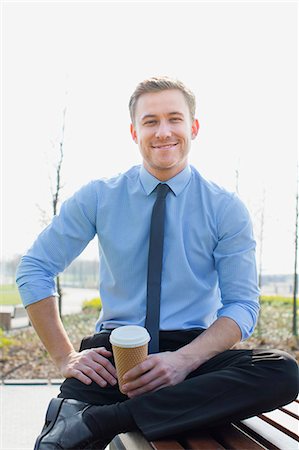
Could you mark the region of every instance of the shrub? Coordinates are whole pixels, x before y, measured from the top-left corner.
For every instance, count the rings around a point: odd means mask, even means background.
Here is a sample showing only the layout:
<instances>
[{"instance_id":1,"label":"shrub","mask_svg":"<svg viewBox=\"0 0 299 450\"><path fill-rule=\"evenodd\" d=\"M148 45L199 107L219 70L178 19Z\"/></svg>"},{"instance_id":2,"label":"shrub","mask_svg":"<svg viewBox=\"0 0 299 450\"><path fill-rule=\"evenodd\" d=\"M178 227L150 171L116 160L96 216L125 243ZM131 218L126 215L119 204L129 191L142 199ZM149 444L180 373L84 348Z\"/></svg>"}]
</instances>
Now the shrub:
<instances>
[{"instance_id":1,"label":"shrub","mask_svg":"<svg viewBox=\"0 0 299 450\"><path fill-rule=\"evenodd\" d=\"M277 295L267 295L269 296L264 295L260 297L262 302L273 303L277 302L289 304L293 302L293 299L290 297L285 297Z\"/></svg>"},{"instance_id":2,"label":"shrub","mask_svg":"<svg viewBox=\"0 0 299 450\"><path fill-rule=\"evenodd\" d=\"M102 307L102 303L100 298L98 297L97 297L90 300L85 300L83 303L82 307L83 311L87 311L89 310L96 311L100 311Z\"/></svg>"},{"instance_id":3,"label":"shrub","mask_svg":"<svg viewBox=\"0 0 299 450\"><path fill-rule=\"evenodd\" d=\"M2 328L0 328L0 349L7 349L12 346L17 344L17 342L15 339L7 337L4 332Z\"/></svg>"}]
</instances>

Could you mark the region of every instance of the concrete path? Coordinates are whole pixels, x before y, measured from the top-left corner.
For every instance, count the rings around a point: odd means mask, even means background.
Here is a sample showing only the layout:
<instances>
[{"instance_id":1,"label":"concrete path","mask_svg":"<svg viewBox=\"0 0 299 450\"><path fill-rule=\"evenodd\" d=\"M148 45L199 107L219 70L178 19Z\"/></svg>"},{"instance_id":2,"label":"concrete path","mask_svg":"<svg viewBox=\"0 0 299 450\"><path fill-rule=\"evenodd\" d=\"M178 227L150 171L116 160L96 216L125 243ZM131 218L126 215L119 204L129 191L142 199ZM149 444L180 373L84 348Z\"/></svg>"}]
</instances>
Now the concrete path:
<instances>
[{"instance_id":1,"label":"concrete path","mask_svg":"<svg viewBox=\"0 0 299 450\"><path fill-rule=\"evenodd\" d=\"M0 450L33 450L35 440L43 426L45 415L49 401L59 393L59 385L31 385L0 385L0 409L1 413L0 446Z\"/></svg>"},{"instance_id":2,"label":"concrete path","mask_svg":"<svg viewBox=\"0 0 299 450\"><path fill-rule=\"evenodd\" d=\"M43 426L46 411L50 400L59 394L59 387L60 383L56 385L42 385L28 384L28 380L25 385L17 384L10 384L0 385L0 450L33 450L35 441Z\"/></svg>"}]
</instances>

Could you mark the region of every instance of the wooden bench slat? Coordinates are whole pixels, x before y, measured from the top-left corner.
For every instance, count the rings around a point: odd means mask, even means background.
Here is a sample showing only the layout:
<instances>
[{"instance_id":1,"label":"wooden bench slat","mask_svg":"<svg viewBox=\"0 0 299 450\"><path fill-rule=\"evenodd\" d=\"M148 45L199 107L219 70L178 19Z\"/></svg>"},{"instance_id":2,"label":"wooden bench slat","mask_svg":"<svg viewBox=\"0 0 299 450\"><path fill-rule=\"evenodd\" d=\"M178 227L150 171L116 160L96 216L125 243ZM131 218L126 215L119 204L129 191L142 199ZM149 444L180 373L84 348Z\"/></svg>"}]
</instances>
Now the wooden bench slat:
<instances>
[{"instance_id":1,"label":"wooden bench slat","mask_svg":"<svg viewBox=\"0 0 299 450\"><path fill-rule=\"evenodd\" d=\"M151 450L153 449L152 445L148 442L140 432L129 432L127 433L122 433L116 436L110 444L110 449L113 450L133 449L144 450Z\"/></svg>"},{"instance_id":2,"label":"wooden bench slat","mask_svg":"<svg viewBox=\"0 0 299 450\"><path fill-rule=\"evenodd\" d=\"M110 443L110 450L136 449L137 450L185 450L176 440L172 439L163 439L156 441L148 442L142 434L138 432L129 432L127 433L120 434L113 439L112 443Z\"/></svg>"},{"instance_id":3,"label":"wooden bench slat","mask_svg":"<svg viewBox=\"0 0 299 450\"><path fill-rule=\"evenodd\" d=\"M154 450L184 450L184 447L181 446L180 443L174 440L170 440L162 439L158 441L154 441L150 442L151 445Z\"/></svg>"},{"instance_id":4,"label":"wooden bench slat","mask_svg":"<svg viewBox=\"0 0 299 450\"><path fill-rule=\"evenodd\" d=\"M272 450L279 450L283 449L294 450L298 450L298 445L297 441L293 439L279 430L275 427L258 417L252 417L243 421L237 425L241 428L244 427L244 431L255 438L264 445L267 449Z\"/></svg>"},{"instance_id":5,"label":"wooden bench slat","mask_svg":"<svg viewBox=\"0 0 299 450\"><path fill-rule=\"evenodd\" d=\"M299 442L298 429L298 421L293 417L279 410L275 410L268 413L261 414L259 417L263 420Z\"/></svg>"},{"instance_id":6,"label":"wooden bench slat","mask_svg":"<svg viewBox=\"0 0 299 450\"><path fill-rule=\"evenodd\" d=\"M244 423L239 423L235 426L239 429L246 434L251 437L266 449L269 450L281 450L281 447L276 446L275 444L267 439L251 427L248 426ZM260 421L261 423L261 419L259 419Z\"/></svg>"},{"instance_id":7,"label":"wooden bench slat","mask_svg":"<svg viewBox=\"0 0 299 450\"><path fill-rule=\"evenodd\" d=\"M283 411L288 414L289 414L296 419L299 420L299 404L295 402L293 402L280 408L279 409Z\"/></svg>"},{"instance_id":8,"label":"wooden bench slat","mask_svg":"<svg viewBox=\"0 0 299 450\"><path fill-rule=\"evenodd\" d=\"M226 450L299 450L299 438L298 434L299 416L299 396L296 400L289 404L272 411L232 424L200 431L193 431L187 432L165 439L149 442L140 432L133 432L117 435L109 446L110 450Z\"/></svg>"},{"instance_id":9,"label":"wooden bench slat","mask_svg":"<svg viewBox=\"0 0 299 450\"><path fill-rule=\"evenodd\" d=\"M296 420L297 420L298 422L299 418L298 414L294 413L293 412L289 410L284 408L285 407L282 407L278 409L282 410L281 411L287 414L292 417Z\"/></svg>"},{"instance_id":10,"label":"wooden bench slat","mask_svg":"<svg viewBox=\"0 0 299 450\"><path fill-rule=\"evenodd\" d=\"M193 437L187 438L185 442L185 447L189 450L225 450L225 448L210 435L208 434L203 434L205 433Z\"/></svg>"},{"instance_id":11,"label":"wooden bench slat","mask_svg":"<svg viewBox=\"0 0 299 450\"><path fill-rule=\"evenodd\" d=\"M110 449L108 450L126 450L126 448L122 442L119 436L120 435L118 435L114 437L114 438L110 443L108 448Z\"/></svg>"},{"instance_id":12,"label":"wooden bench slat","mask_svg":"<svg viewBox=\"0 0 299 450\"><path fill-rule=\"evenodd\" d=\"M230 450L259 450L263 449L264 450L264 446L261 445L257 442L251 437L243 433L234 426L230 425L231 426L220 427L215 430L215 436L224 447Z\"/></svg>"}]
</instances>

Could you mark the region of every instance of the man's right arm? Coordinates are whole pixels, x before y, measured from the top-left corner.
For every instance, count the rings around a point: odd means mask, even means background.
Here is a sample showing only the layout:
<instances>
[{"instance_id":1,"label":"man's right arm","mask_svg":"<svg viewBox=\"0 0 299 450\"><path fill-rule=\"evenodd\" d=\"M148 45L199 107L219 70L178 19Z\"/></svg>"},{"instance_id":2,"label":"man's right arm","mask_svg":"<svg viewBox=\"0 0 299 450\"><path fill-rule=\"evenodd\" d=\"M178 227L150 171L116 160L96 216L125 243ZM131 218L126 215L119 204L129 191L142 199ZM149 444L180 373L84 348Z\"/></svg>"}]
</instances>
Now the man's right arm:
<instances>
[{"instance_id":1,"label":"man's right arm","mask_svg":"<svg viewBox=\"0 0 299 450\"><path fill-rule=\"evenodd\" d=\"M26 308L31 322L40 339L63 376L67 378L76 378L85 384L89 384L93 381L104 388L108 383L112 385L116 385L116 371L114 367L107 358L111 357L111 353L103 347L85 350L81 352L76 352L64 328L59 315L56 298L53 296L31 304Z\"/></svg>"},{"instance_id":2,"label":"man's right arm","mask_svg":"<svg viewBox=\"0 0 299 450\"><path fill-rule=\"evenodd\" d=\"M65 269L83 250L96 233L97 207L97 194L95 183L92 182L82 188L62 205L59 215L54 217L50 225L41 233L27 253L22 259L17 271L16 280L23 303L26 308L32 324L54 362L64 377L69 378L74 377L86 384L90 384L93 380L100 385L104 386L108 383L115 384L116 378L115 369L108 359L112 354L103 348L85 350L79 353L75 351L67 335L59 316L55 294L55 277Z\"/></svg>"}]
</instances>

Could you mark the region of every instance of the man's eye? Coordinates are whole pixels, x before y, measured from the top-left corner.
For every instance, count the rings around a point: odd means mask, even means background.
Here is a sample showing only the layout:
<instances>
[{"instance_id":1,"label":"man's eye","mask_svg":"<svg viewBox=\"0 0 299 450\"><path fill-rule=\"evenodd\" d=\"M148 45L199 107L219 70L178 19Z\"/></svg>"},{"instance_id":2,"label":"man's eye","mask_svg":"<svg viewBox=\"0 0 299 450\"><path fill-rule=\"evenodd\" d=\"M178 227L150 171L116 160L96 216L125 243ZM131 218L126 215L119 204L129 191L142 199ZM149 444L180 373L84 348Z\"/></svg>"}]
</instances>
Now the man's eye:
<instances>
[{"instance_id":1,"label":"man's eye","mask_svg":"<svg viewBox=\"0 0 299 450\"><path fill-rule=\"evenodd\" d=\"M152 125L156 123L156 121L155 120L152 120L144 122L144 125Z\"/></svg>"},{"instance_id":2,"label":"man's eye","mask_svg":"<svg viewBox=\"0 0 299 450\"><path fill-rule=\"evenodd\" d=\"M173 122L180 122L182 119L178 117L176 118L171 118L170 121Z\"/></svg>"}]
</instances>

